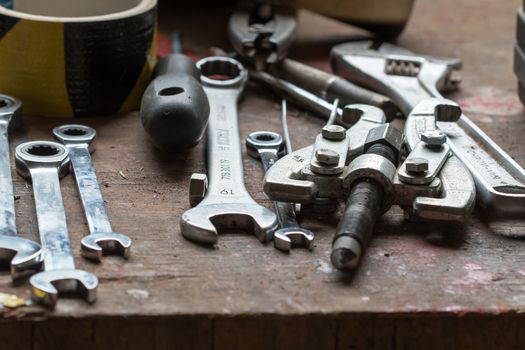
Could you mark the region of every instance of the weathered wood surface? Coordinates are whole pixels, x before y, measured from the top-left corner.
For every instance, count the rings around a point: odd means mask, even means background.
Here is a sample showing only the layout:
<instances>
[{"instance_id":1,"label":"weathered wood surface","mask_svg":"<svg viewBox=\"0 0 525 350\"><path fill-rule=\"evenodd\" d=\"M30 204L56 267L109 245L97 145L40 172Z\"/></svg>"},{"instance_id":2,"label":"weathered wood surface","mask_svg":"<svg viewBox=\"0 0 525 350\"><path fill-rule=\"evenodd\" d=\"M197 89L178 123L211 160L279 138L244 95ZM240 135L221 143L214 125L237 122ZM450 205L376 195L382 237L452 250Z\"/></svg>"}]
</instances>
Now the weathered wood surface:
<instances>
[{"instance_id":1,"label":"weathered wood surface","mask_svg":"<svg viewBox=\"0 0 525 350\"><path fill-rule=\"evenodd\" d=\"M524 343L521 312L525 311L525 242L496 235L525 234L525 221L493 222L478 213L472 216L465 231L438 243L432 239L432 228L404 222L401 209L395 208L382 218L359 272L350 276L332 270L329 260L330 245L338 215L305 217L304 225L317 233L315 251L294 250L288 256L246 234L223 234L214 250L183 240L179 230L179 217L188 207L188 181L191 173L206 171L203 144L185 155L169 156L155 152L140 124L138 112L114 118L74 120L94 126L99 134L94 161L114 229L130 236L134 242L131 258L126 262L117 257L108 257L99 265L81 259L78 245L87 228L72 175L65 178L61 184L77 267L96 273L100 280L97 303L90 306L77 299L61 299L53 313L35 307L5 312L0 329L0 348L34 349L61 348L62 340L78 349L111 347L134 348L172 348L174 344L189 348L218 349L293 347L318 349L413 348L488 348L515 347ZM461 0L419 0L400 44L414 51L434 55L462 57L464 61L462 90L453 95L472 119L520 163L525 166L525 114L516 94L516 80L512 72L512 46L515 36L515 14L520 1ZM186 47L203 55L209 45L226 46L224 10L202 17L197 10L161 15L162 30L183 29ZM364 33L341 25L304 15L295 57L325 69L330 45ZM241 133L244 138L251 131L268 129L280 132L278 100L268 92L251 87L240 105ZM15 185L18 229L22 236L36 240L37 230L31 187L15 174ZM291 108L290 127L295 148L311 144L323 121ZM26 140L51 138L51 129L65 121L27 117L24 129L13 135L12 148ZM245 176L248 190L258 202L271 206L261 190L262 168L257 162L245 156ZM0 274L0 291L30 297L27 285L13 287L7 274Z\"/></svg>"}]
</instances>

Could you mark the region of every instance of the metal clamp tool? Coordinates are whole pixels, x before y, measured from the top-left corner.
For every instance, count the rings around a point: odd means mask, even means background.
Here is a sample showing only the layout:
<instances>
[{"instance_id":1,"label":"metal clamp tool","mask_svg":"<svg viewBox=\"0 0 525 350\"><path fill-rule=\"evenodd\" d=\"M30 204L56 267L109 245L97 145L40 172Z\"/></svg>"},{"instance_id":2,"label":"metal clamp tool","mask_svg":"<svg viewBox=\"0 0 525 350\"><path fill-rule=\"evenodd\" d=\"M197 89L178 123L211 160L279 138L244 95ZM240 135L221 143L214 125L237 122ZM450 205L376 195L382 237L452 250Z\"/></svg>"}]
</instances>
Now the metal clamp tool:
<instances>
[{"instance_id":1,"label":"metal clamp tool","mask_svg":"<svg viewBox=\"0 0 525 350\"><path fill-rule=\"evenodd\" d=\"M460 161L451 154L444 135L436 130L436 120L458 120L462 110L451 101L434 99L424 101L410 114L405 125L405 140L409 153L407 159L399 168L395 167L400 150L400 139L395 131L385 123L384 113L378 108L365 105L349 105L349 109L358 122L340 136L340 130L329 130L325 127L316 141L317 145L304 148L284 157L268 170L264 183L265 193L273 200L316 204L333 211L341 201L347 201L347 208L337 230L332 253L332 262L338 269L355 269L374 228L370 223L394 204L403 207L409 219L417 221L437 221L449 224L463 223L472 210L475 198L475 186L470 174ZM324 162L326 169L321 170L311 161L320 155L315 152L321 138L338 162ZM363 215L355 213L364 209L369 220L360 220ZM371 192L364 197L369 205L365 206L360 195ZM344 159L342 168L340 158ZM361 204L354 207L356 201ZM377 203L382 204L380 209Z\"/></svg>"},{"instance_id":2,"label":"metal clamp tool","mask_svg":"<svg viewBox=\"0 0 525 350\"><path fill-rule=\"evenodd\" d=\"M113 232L109 220L106 206L100 190L94 167L90 155L94 150L93 142L96 136L96 131L92 128L87 126L75 124L58 126L52 130L56 139L63 143L68 150L82 204L89 228L90 234L84 237L81 242L81 252L84 257L100 261L104 252L116 252L125 258L129 257L131 241L128 237L122 234Z\"/></svg>"},{"instance_id":3,"label":"metal clamp tool","mask_svg":"<svg viewBox=\"0 0 525 350\"><path fill-rule=\"evenodd\" d=\"M262 243L271 240L278 224L275 214L269 209L256 203L249 194L244 185L243 166L238 124L238 116L237 105L247 79L247 72L239 62L233 59L225 57L210 57L201 60L196 64L202 74L201 79L210 104L210 113L207 133L208 167L209 184L204 197L198 205L182 214L180 225L183 236L191 240L206 244L216 244L218 237L217 228L253 231ZM194 203L200 202L194 199Z\"/></svg>"},{"instance_id":4,"label":"metal clamp tool","mask_svg":"<svg viewBox=\"0 0 525 350\"><path fill-rule=\"evenodd\" d=\"M347 117L358 120L351 128L342 133L340 129L332 130L332 126L318 136L318 140L323 143L323 148L319 142L316 149L326 149L335 155L331 156L314 151L314 145L303 148L285 156L275 163L266 174L264 182L264 192L273 200L279 201L316 204L320 207L324 207L326 203L336 203L343 199L342 187L344 171L344 167L354 158L362 153L365 140L370 130L386 122L384 112L376 107L365 105L349 105ZM317 166L317 173L311 166L312 160ZM337 158L337 164L331 164L333 158ZM327 171L318 171L324 165Z\"/></svg>"},{"instance_id":5,"label":"metal clamp tool","mask_svg":"<svg viewBox=\"0 0 525 350\"><path fill-rule=\"evenodd\" d=\"M67 174L69 170L70 162L67 149L58 143L43 141L21 143L16 149L16 165L18 173L24 178L31 179L42 248L44 271L34 275L29 279L32 286L32 298L36 301L45 305L53 307L56 303L59 292L72 293L77 293L89 302L95 302L98 283L97 277L91 273L76 269L68 233L59 179Z\"/></svg>"},{"instance_id":6,"label":"metal clamp tool","mask_svg":"<svg viewBox=\"0 0 525 350\"><path fill-rule=\"evenodd\" d=\"M350 80L389 96L395 101L406 115L421 101L434 97L441 97L440 91L454 88L457 82L452 78L453 71L460 68L462 62L457 59L445 59L426 56L419 56L390 44L384 44L377 50L372 49L372 41L342 44L334 47L331 54L333 68L336 73ZM525 170L520 166L487 135L463 114L457 122L451 122L446 120L438 121L437 126L448 135L447 142L455 156L468 168L476 184L477 195L481 205L500 215L519 214L525 212Z\"/></svg>"},{"instance_id":7,"label":"metal clamp tool","mask_svg":"<svg viewBox=\"0 0 525 350\"><path fill-rule=\"evenodd\" d=\"M15 123L19 115L21 107L21 103L18 99L5 95L0 95L0 220L1 224L0 229L0 262L4 265L10 267L11 275L14 280L33 273L41 269L42 259L40 245L30 240L18 236L17 233L15 218L15 208L11 170L11 164L9 154L8 130L11 122Z\"/></svg>"}]
</instances>

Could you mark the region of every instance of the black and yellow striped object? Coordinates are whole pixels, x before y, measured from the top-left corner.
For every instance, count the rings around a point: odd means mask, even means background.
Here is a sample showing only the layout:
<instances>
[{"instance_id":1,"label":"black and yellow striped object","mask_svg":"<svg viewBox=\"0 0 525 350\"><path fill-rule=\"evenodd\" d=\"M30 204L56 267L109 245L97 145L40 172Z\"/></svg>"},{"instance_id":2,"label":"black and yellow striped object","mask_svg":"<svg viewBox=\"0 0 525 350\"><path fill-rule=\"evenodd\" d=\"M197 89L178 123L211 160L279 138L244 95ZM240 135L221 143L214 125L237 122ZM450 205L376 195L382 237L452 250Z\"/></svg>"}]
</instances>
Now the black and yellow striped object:
<instances>
[{"instance_id":1,"label":"black and yellow striped object","mask_svg":"<svg viewBox=\"0 0 525 350\"><path fill-rule=\"evenodd\" d=\"M149 81L156 60L155 53L156 19L157 0L0 0L0 93L16 96L22 100L25 114L55 117L77 117L110 115L127 112L139 108L142 93Z\"/></svg>"}]
</instances>

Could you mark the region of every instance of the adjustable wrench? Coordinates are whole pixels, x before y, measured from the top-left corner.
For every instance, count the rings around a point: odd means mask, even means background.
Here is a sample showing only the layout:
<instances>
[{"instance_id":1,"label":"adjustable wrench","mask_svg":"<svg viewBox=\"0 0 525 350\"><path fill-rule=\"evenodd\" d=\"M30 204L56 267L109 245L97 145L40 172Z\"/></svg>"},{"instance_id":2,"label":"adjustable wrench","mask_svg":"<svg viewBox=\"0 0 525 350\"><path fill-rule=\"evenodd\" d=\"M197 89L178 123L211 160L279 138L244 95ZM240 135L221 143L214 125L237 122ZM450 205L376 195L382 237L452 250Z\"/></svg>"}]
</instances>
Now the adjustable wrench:
<instances>
[{"instance_id":1,"label":"adjustable wrench","mask_svg":"<svg viewBox=\"0 0 525 350\"><path fill-rule=\"evenodd\" d=\"M205 196L198 205L184 213L180 221L181 231L184 237L194 241L206 244L216 244L218 237L217 229L240 229L253 232L262 243L271 240L278 223L275 214L270 210L258 204L251 198L244 185L243 167L238 125L237 103L247 79L247 72L239 62L231 58L215 56L200 60L197 65L202 74L201 79L210 104L210 113L207 134L208 138L207 153L209 185Z\"/></svg>"},{"instance_id":2,"label":"adjustable wrench","mask_svg":"<svg viewBox=\"0 0 525 350\"><path fill-rule=\"evenodd\" d=\"M440 92L452 86L455 81L450 77L453 71L460 68L462 62L457 59L443 59L416 55L390 44L384 44L377 50L373 50L371 41L342 44L334 47L331 54L333 70L338 74L350 80L385 94L395 101L406 115L420 102L430 97L441 97ZM517 214L525 212L525 170L521 167L504 151L466 116L462 115L456 124L445 121L438 122L438 127L448 135L448 143L453 152L469 170L475 180L477 193L481 205L499 214Z\"/></svg>"},{"instance_id":3,"label":"adjustable wrench","mask_svg":"<svg viewBox=\"0 0 525 350\"><path fill-rule=\"evenodd\" d=\"M53 129L53 133L56 139L63 143L68 150L82 204L89 228L90 234L84 237L81 242L81 252L84 257L100 261L104 252L116 252L125 258L129 257L131 241L128 237L122 234L113 232L109 220L105 203L101 193L91 158L90 153L94 152L93 141L96 136L96 132L93 128L82 125L72 124L57 127Z\"/></svg>"},{"instance_id":4,"label":"adjustable wrench","mask_svg":"<svg viewBox=\"0 0 525 350\"><path fill-rule=\"evenodd\" d=\"M44 266L44 271L34 275L29 279L32 287L32 297L35 301L51 307L55 306L59 292L76 293L80 295L89 302L94 302L96 298L96 290L98 283L97 277L91 273L75 269L74 260L68 235L65 213L60 188L59 179L67 174L69 170L70 162L67 149L58 143L43 141L21 143L16 149L16 167L19 174L26 179L31 179L40 234Z\"/></svg>"},{"instance_id":5,"label":"adjustable wrench","mask_svg":"<svg viewBox=\"0 0 525 350\"><path fill-rule=\"evenodd\" d=\"M280 228L274 234L274 246L278 249L289 253L292 246L303 246L310 250L314 249L313 248L314 233L307 229L301 228L297 222L294 206L292 203L274 201L274 206L279 222ZM279 160L279 154L283 152L284 142L279 134L268 131L259 131L250 133L246 140L247 153L252 157L261 161L265 172Z\"/></svg>"},{"instance_id":6,"label":"adjustable wrench","mask_svg":"<svg viewBox=\"0 0 525 350\"><path fill-rule=\"evenodd\" d=\"M0 95L0 224L0 261L3 266L10 266L11 275L13 280L40 270L42 259L40 245L30 240L17 236L15 217L15 209L9 152L8 132L9 126L12 120L18 118L21 108L21 103L18 99L5 95Z\"/></svg>"}]
</instances>

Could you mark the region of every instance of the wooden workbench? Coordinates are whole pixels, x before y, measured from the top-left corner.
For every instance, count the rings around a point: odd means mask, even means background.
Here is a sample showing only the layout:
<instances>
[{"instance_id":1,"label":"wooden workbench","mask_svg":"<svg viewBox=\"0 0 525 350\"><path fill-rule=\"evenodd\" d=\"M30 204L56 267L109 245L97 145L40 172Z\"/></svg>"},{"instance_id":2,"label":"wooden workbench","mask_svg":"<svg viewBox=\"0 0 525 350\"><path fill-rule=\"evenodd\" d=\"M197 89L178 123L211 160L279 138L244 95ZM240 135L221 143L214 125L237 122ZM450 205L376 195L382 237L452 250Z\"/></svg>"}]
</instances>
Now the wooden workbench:
<instances>
[{"instance_id":1,"label":"wooden workbench","mask_svg":"<svg viewBox=\"0 0 525 350\"><path fill-rule=\"evenodd\" d=\"M222 234L215 250L185 241L179 232L179 217L188 207L188 181L191 173L206 171L203 144L184 155L168 156L155 151L142 128L138 112L113 118L76 120L96 127L99 136L94 161L114 229L130 236L134 242L131 258L126 262L117 257L108 257L99 265L81 259L78 245L87 228L72 175L61 182L77 267L96 273L100 280L97 302L92 306L78 299L60 299L54 313L35 306L3 311L4 320L0 320L0 349L62 349L66 344L73 349L269 349L286 348L311 349L489 349L525 347L525 316L525 241L501 236L525 234L525 221L492 222L478 213L472 216L465 231L437 242L429 227L404 222L401 209L394 208L382 218L360 269L352 276L333 271L329 259L330 245L338 215L305 218L304 225L317 233L315 251L294 250L288 256L246 234ZM451 97L459 101L467 114L521 164L525 166L525 114L516 94L516 79L512 72L512 46L515 39L515 17L520 1L462 0L417 0L414 13L399 43L412 51L436 55L461 57L464 61L462 90ZM187 49L202 55L210 45L226 46L225 11L213 10L205 16L196 8L170 12L161 7L160 26L163 31L182 30ZM327 70L327 55L331 45L365 33L309 14L302 14L300 40L292 56ZM278 101L272 94L251 87L240 107L240 127L243 138L251 131L268 129L280 132ZM18 230L23 237L38 239L31 187L15 174L15 184ZM309 145L324 122L292 107L289 120L295 148ZM25 127L12 138L12 153L16 144L33 139L51 139L51 129L64 121L27 117ZM248 189L258 202L271 206L261 190L262 168L257 162L245 156L245 176ZM29 298L29 286L12 287L8 273L0 274L0 291Z\"/></svg>"}]
</instances>

